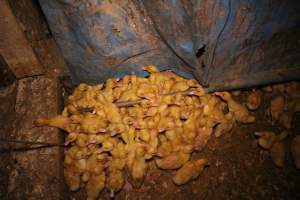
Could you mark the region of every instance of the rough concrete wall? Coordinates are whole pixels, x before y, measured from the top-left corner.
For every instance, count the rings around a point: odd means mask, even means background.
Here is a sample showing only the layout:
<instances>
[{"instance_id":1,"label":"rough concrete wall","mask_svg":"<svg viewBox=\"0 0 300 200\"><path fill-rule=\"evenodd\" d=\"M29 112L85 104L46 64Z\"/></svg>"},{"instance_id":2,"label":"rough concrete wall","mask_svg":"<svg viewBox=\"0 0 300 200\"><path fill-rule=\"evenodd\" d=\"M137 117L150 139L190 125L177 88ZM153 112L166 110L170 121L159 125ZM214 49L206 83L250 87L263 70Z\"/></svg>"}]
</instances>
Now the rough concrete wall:
<instances>
[{"instance_id":1,"label":"rough concrete wall","mask_svg":"<svg viewBox=\"0 0 300 200\"><path fill-rule=\"evenodd\" d=\"M3 138L9 138L12 134L13 127L15 116L15 101L17 84L15 83L4 88L0 88L0 137ZM3 200L7 200L8 198L8 187L9 174L13 161L11 157L10 151L6 151L10 149L10 144L2 141L0 141L0 199Z\"/></svg>"},{"instance_id":2,"label":"rough concrete wall","mask_svg":"<svg viewBox=\"0 0 300 200\"><path fill-rule=\"evenodd\" d=\"M18 144L10 147L15 150L11 153L13 164L9 176L8 195L9 199L30 199L34 200L39 199L63 199L62 195L64 189L62 163L63 150L59 147L43 148L37 148L31 145ZM38 77L22 79L18 83L16 101L15 107L16 115L12 131L10 137L18 140L53 143L62 143L62 134L57 129L48 127L32 128L34 120L39 117L48 117L55 116L59 111L59 84L57 80L40 76Z\"/></svg>"},{"instance_id":3,"label":"rough concrete wall","mask_svg":"<svg viewBox=\"0 0 300 200\"><path fill-rule=\"evenodd\" d=\"M39 75L45 75L54 77L59 76L68 76L69 73L63 57L47 26L47 24L37 1L33 0L0 0L0 53L11 70L17 78L29 77Z\"/></svg>"},{"instance_id":4,"label":"rough concrete wall","mask_svg":"<svg viewBox=\"0 0 300 200\"><path fill-rule=\"evenodd\" d=\"M3 87L10 85L12 83L13 83L16 78L15 76L8 66L6 62L0 53L0 88Z\"/></svg>"},{"instance_id":5,"label":"rough concrete wall","mask_svg":"<svg viewBox=\"0 0 300 200\"><path fill-rule=\"evenodd\" d=\"M34 52L37 58L45 70L45 74L49 76L65 76L69 75L69 73L63 57L55 41L52 36L52 34L48 28L48 25L37 0L7 0L23 32Z\"/></svg>"},{"instance_id":6,"label":"rough concrete wall","mask_svg":"<svg viewBox=\"0 0 300 200\"><path fill-rule=\"evenodd\" d=\"M0 52L9 66L16 76L18 78L26 77L29 76L42 74L44 73L44 69L36 57L30 46L9 6L6 0L1 0L0 3Z\"/></svg>"},{"instance_id":7,"label":"rough concrete wall","mask_svg":"<svg viewBox=\"0 0 300 200\"><path fill-rule=\"evenodd\" d=\"M7 0L8 4L9 4L11 9L23 31L29 41L35 41L45 39L46 37L51 35L46 22L41 12L38 4L37 1L33 0Z\"/></svg>"}]
</instances>

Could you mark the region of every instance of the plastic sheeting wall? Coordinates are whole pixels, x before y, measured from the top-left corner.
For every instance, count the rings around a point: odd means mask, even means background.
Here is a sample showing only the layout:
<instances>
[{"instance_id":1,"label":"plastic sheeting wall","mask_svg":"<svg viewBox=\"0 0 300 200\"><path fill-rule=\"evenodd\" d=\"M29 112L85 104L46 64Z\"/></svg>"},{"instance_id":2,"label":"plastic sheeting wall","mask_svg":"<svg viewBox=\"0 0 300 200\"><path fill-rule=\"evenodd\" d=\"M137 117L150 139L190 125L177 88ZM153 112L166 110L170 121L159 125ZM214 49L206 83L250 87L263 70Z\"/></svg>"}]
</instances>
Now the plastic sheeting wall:
<instances>
[{"instance_id":1,"label":"plastic sheeting wall","mask_svg":"<svg viewBox=\"0 0 300 200\"><path fill-rule=\"evenodd\" d=\"M92 83L102 82L108 78L115 77L121 77L125 74L133 71L139 75L146 76L145 72L141 71L140 67L149 64L157 65L162 70L171 69L184 76L189 77L193 76L212 90L250 86L286 80L296 79L300 77L300 52L299 48L300 0L294 0L281 1L277 0L123 0L39 0L55 38L60 47L69 66L73 83L85 82Z\"/></svg>"}]
</instances>

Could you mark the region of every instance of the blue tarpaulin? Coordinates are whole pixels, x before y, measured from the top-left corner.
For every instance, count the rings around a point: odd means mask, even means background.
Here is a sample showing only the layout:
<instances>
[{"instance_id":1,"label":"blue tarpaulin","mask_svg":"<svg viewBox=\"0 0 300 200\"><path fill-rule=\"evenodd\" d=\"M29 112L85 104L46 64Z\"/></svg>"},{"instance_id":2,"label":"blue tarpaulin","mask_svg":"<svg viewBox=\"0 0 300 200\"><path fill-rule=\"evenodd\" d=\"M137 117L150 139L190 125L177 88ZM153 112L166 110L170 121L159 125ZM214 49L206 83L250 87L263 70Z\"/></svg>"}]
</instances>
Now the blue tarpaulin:
<instances>
[{"instance_id":1,"label":"blue tarpaulin","mask_svg":"<svg viewBox=\"0 0 300 200\"><path fill-rule=\"evenodd\" d=\"M86 82L92 84L102 82L111 77L121 77L131 72L143 76L148 75L141 70L142 66L150 64L158 66L161 70L170 69L188 78L194 77L207 86L213 89L231 88L256 85L280 81L296 79L300 77L300 53L299 46L300 0L289 0L285 1L275 0L49 0L39 0L47 19L53 35L58 44L69 67L72 79L74 83Z\"/></svg>"}]
</instances>

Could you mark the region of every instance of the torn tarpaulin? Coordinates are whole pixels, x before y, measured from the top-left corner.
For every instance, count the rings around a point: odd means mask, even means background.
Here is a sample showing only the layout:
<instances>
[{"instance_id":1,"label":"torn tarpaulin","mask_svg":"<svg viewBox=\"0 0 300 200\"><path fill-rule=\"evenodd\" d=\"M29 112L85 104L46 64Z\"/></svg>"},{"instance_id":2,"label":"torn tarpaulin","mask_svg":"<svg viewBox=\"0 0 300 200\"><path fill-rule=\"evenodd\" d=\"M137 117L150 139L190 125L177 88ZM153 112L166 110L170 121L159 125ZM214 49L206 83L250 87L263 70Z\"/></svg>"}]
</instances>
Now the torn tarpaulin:
<instances>
[{"instance_id":1,"label":"torn tarpaulin","mask_svg":"<svg viewBox=\"0 0 300 200\"><path fill-rule=\"evenodd\" d=\"M132 71L141 76L147 75L139 68L144 65L151 64L158 66L161 70L170 69L186 77L194 77L213 88L249 86L288 79L293 79L300 74L300 57L299 48L296 48L297 38L292 36L298 31L300 16L299 10L300 6L297 0L289 0L288 2L251 0L244 1L238 0L195 0L187 1L177 0L163 1L141 0L128 1L120 0L91 0L87 1L67 0L39 0L55 38L60 47L69 66L72 78L75 83L84 82L92 84L103 81L112 77L120 77ZM205 52L199 59L196 55L197 51L205 46ZM257 80L253 81L256 74L261 74ZM274 76L282 72L283 76ZM293 70L292 74L287 72Z\"/></svg>"}]
</instances>

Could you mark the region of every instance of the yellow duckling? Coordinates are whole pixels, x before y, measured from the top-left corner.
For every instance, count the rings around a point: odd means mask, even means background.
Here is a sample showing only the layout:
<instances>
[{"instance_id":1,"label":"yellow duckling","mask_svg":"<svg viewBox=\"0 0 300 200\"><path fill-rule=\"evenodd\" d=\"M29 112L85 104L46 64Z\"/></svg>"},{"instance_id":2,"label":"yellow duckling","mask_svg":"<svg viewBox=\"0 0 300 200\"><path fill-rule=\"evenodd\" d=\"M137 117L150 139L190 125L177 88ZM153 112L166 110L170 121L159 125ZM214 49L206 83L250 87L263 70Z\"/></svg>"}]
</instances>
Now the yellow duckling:
<instances>
[{"instance_id":1,"label":"yellow duckling","mask_svg":"<svg viewBox=\"0 0 300 200\"><path fill-rule=\"evenodd\" d=\"M188 183L189 181L197 178L202 172L207 163L206 159L195 159L197 160L192 160L187 162L178 170L176 174L173 178L173 182L177 185L180 185Z\"/></svg>"},{"instance_id":2,"label":"yellow duckling","mask_svg":"<svg viewBox=\"0 0 300 200\"><path fill-rule=\"evenodd\" d=\"M87 183L85 187L87 195L87 200L94 200L98 198L101 191L104 189L106 177L104 172L103 172L99 175L91 175L88 182Z\"/></svg>"},{"instance_id":3,"label":"yellow duckling","mask_svg":"<svg viewBox=\"0 0 300 200\"><path fill-rule=\"evenodd\" d=\"M48 126L55 127L65 130L67 126L70 122L69 118L61 115L57 115L59 116L56 116L52 118L47 119L45 118L40 118L38 119L33 123L37 126Z\"/></svg>"},{"instance_id":4,"label":"yellow duckling","mask_svg":"<svg viewBox=\"0 0 300 200\"><path fill-rule=\"evenodd\" d=\"M237 121L241 123L251 123L255 121L255 117L251 115L250 114L248 110L242 105L233 100L229 92L216 92L215 94L220 97L225 101L227 102L228 106L230 112L234 113L234 115Z\"/></svg>"},{"instance_id":5,"label":"yellow duckling","mask_svg":"<svg viewBox=\"0 0 300 200\"><path fill-rule=\"evenodd\" d=\"M165 157L161 158L159 158L155 159L156 164L158 168L165 169L177 169L184 165L189 159L190 158L190 154L180 153L182 152L175 152L177 153L173 153Z\"/></svg>"}]
</instances>

